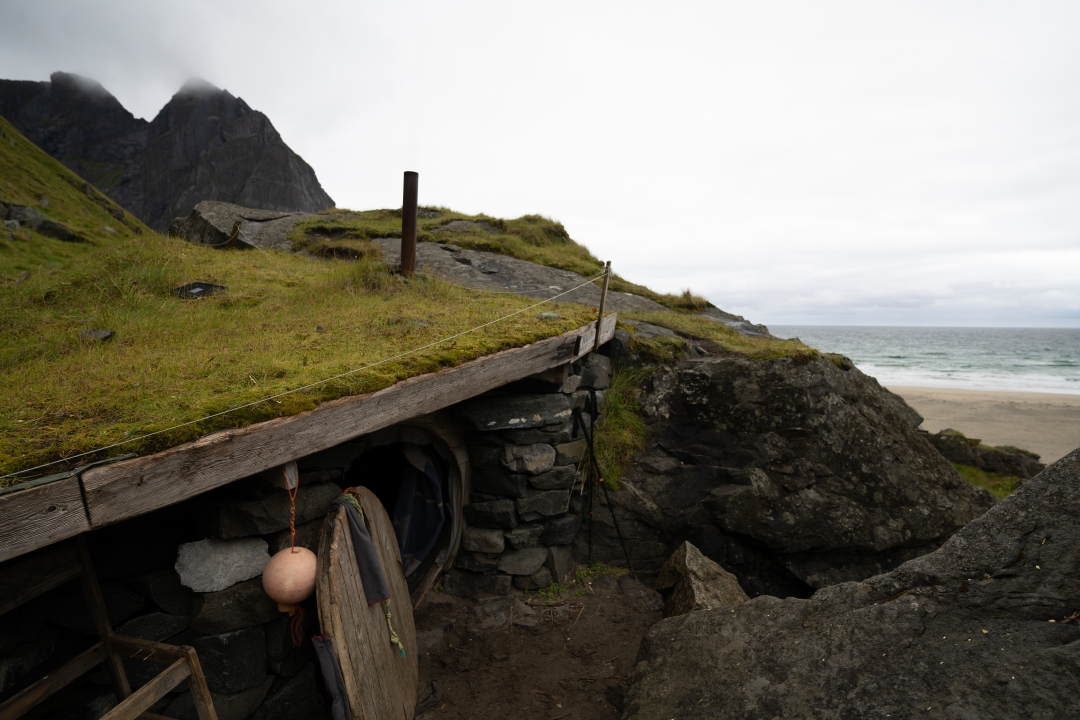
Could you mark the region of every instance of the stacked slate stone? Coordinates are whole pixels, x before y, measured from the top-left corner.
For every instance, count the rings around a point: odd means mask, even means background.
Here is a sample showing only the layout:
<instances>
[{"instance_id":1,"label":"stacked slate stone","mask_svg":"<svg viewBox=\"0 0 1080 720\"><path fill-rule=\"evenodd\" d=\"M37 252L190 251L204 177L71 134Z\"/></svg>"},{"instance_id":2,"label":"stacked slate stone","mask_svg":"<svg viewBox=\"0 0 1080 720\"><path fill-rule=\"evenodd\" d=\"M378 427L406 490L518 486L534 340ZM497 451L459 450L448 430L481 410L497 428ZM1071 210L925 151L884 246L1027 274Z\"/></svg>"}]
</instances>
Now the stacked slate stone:
<instances>
[{"instance_id":1,"label":"stacked slate stone","mask_svg":"<svg viewBox=\"0 0 1080 720\"><path fill-rule=\"evenodd\" d=\"M611 359L593 352L574 364L562 385L533 383L526 392L515 392L481 397L463 404L456 413L470 430L471 495L464 509L465 527L454 570L445 577L444 590L451 594L468 597L508 595L512 588L533 591L564 580L573 568L572 544L582 524L581 476L578 469L588 449L583 433L575 430L575 409L587 429L592 427L587 405L590 392L595 390L598 408L602 408L611 373Z\"/></svg>"}]
</instances>

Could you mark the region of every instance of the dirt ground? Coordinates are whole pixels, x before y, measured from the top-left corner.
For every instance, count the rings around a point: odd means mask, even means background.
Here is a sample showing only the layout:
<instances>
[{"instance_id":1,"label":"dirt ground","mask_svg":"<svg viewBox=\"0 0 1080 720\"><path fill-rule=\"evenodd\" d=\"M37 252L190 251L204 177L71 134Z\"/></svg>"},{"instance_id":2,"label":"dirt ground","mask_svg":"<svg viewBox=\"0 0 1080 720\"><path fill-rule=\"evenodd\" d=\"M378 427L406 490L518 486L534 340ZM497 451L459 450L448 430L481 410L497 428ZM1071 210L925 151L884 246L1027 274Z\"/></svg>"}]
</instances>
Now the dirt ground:
<instances>
[{"instance_id":1,"label":"dirt ground","mask_svg":"<svg viewBox=\"0 0 1080 720\"><path fill-rule=\"evenodd\" d=\"M523 720L613 720L621 715L621 701L641 640L648 628L662 618L662 613L645 607L650 603L630 599L611 575L601 575L590 580L577 581L558 598L548 599L536 593L521 593L488 601L468 600L434 592L415 613L420 654L420 686L425 689L435 679L442 694L439 702L418 716L425 720L472 720L513 718Z\"/></svg>"}]
</instances>

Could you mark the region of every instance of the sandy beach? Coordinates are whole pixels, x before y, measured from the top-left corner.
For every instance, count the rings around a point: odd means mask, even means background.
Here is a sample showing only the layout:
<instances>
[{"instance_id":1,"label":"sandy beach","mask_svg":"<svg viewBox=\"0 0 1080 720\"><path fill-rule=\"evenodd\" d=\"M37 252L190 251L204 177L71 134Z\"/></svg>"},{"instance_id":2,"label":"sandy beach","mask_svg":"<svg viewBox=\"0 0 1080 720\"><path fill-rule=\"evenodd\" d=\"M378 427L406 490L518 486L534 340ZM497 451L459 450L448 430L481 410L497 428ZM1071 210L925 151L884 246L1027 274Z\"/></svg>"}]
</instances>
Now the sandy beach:
<instances>
[{"instance_id":1,"label":"sandy beach","mask_svg":"<svg viewBox=\"0 0 1080 720\"><path fill-rule=\"evenodd\" d=\"M896 386L889 387L924 417L922 428L934 432L947 428L955 429L970 437L980 438L987 445L1011 445L1040 454L1042 462L1050 464L1080 446L1080 395L1021 392L1004 392Z\"/></svg>"}]
</instances>

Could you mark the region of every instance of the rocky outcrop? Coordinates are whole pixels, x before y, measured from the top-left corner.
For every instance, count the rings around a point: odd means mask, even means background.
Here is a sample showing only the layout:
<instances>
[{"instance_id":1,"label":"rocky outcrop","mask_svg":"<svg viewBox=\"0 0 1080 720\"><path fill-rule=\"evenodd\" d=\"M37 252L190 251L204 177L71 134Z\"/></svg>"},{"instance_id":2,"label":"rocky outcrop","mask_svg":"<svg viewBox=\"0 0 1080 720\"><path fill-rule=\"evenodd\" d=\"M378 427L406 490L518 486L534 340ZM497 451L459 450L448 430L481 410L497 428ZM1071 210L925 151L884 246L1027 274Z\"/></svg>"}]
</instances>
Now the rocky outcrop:
<instances>
[{"instance_id":1,"label":"rocky outcrop","mask_svg":"<svg viewBox=\"0 0 1080 720\"><path fill-rule=\"evenodd\" d=\"M0 81L0 111L29 139L153 227L163 231L175 217L187 215L202 200L220 200L262 210L314 212L333 206L331 198L323 191L312 169L285 144L268 118L228 92L199 80L188 82L150 122L136 118L97 82L69 73L54 73L49 82Z\"/></svg>"},{"instance_id":2,"label":"rocky outcrop","mask_svg":"<svg viewBox=\"0 0 1080 720\"><path fill-rule=\"evenodd\" d=\"M705 556L691 543L685 541L668 560L661 569L656 587L665 597L664 611L666 617L684 614L697 610L719 609L740 604L749 600L733 575Z\"/></svg>"},{"instance_id":3,"label":"rocky outcrop","mask_svg":"<svg viewBox=\"0 0 1080 720\"><path fill-rule=\"evenodd\" d=\"M706 357L654 373L640 397L650 440L645 453L622 478L623 491L611 494L636 570L653 574L679 543L688 540L735 575L749 595L809 596L815 588L871 577L930 551L994 503L989 493L965 482L916 429L922 419L899 398L849 364L809 355L757 361L739 357ZM624 564L623 554L607 510L593 515L593 559ZM589 560L583 536L579 534L576 556L579 561Z\"/></svg>"},{"instance_id":4,"label":"rocky outcrop","mask_svg":"<svg viewBox=\"0 0 1080 720\"><path fill-rule=\"evenodd\" d=\"M927 440L950 462L976 467L996 474L1024 479L1030 478L1042 471L1046 466L1039 461L1039 455L1019 448L983 446L978 438L968 438L958 431L947 429L934 434L926 433Z\"/></svg>"},{"instance_id":5,"label":"rocky outcrop","mask_svg":"<svg viewBox=\"0 0 1080 720\"><path fill-rule=\"evenodd\" d=\"M843 584L821 590L808 600L760 597L735 608L696 612L659 622L643 641L627 698L626 720L682 718L840 718L1075 718L1080 690L1080 629L1075 619L1080 608L1080 528L1074 520L1080 513L1080 451L1074 451L1028 482L981 517L969 523L938 550L864 582Z\"/></svg>"}]
</instances>

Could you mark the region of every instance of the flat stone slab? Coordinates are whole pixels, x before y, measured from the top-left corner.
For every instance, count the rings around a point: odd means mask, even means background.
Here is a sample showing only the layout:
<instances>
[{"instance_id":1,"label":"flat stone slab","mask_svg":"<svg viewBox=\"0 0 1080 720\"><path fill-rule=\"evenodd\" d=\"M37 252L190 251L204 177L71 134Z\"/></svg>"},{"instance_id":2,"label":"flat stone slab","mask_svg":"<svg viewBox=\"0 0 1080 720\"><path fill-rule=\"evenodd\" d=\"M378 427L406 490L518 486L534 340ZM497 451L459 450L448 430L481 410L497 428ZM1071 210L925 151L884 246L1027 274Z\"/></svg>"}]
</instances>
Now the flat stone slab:
<instances>
[{"instance_id":1,"label":"flat stone slab","mask_svg":"<svg viewBox=\"0 0 1080 720\"><path fill-rule=\"evenodd\" d=\"M180 544L175 568L183 585L197 592L208 593L223 590L239 582L260 576L270 559L267 542L260 538L242 538L231 540L218 540L209 538L198 542Z\"/></svg>"},{"instance_id":2,"label":"flat stone slab","mask_svg":"<svg viewBox=\"0 0 1080 720\"><path fill-rule=\"evenodd\" d=\"M463 404L457 411L459 416L477 430L490 431L532 428L562 423L571 419L571 407L565 395L552 393L548 394L501 396L480 398Z\"/></svg>"}]
</instances>

